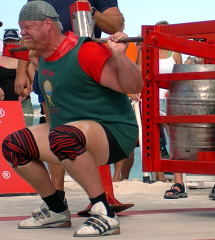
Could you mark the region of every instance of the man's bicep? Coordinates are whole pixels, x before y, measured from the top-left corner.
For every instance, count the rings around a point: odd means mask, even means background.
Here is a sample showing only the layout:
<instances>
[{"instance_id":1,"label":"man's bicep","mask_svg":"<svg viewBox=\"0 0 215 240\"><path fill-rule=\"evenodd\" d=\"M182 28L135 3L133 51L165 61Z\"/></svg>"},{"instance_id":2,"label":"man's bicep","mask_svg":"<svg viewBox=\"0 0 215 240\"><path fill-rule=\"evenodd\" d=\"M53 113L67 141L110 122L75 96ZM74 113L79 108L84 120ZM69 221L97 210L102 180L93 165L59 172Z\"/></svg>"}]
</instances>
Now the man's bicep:
<instances>
[{"instance_id":1,"label":"man's bicep","mask_svg":"<svg viewBox=\"0 0 215 240\"><path fill-rule=\"evenodd\" d=\"M113 7L118 7L118 5L117 0L89 0L90 3L99 11L103 13L106 10Z\"/></svg>"},{"instance_id":2,"label":"man's bicep","mask_svg":"<svg viewBox=\"0 0 215 240\"><path fill-rule=\"evenodd\" d=\"M118 7L112 7L108 9L103 12L103 14L109 17L110 19L110 21L114 21L114 25L115 27L114 32L121 31L123 31L124 27L124 19L123 15L120 11Z\"/></svg>"},{"instance_id":3,"label":"man's bicep","mask_svg":"<svg viewBox=\"0 0 215 240\"><path fill-rule=\"evenodd\" d=\"M122 92L122 90L118 82L117 73L117 71L114 63L113 58L109 58L104 65L102 69L100 81L100 85L104 86L105 87L109 88L115 91Z\"/></svg>"},{"instance_id":4,"label":"man's bicep","mask_svg":"<svg viewBox=\"0 0 215 240\"><path fill-rule=\"evenodd\" d=\"M121 16L122 14L120 11L118 7L111 7L103 11L104 14L112 15L117 16Z\"/></svg>"}]
</instances>

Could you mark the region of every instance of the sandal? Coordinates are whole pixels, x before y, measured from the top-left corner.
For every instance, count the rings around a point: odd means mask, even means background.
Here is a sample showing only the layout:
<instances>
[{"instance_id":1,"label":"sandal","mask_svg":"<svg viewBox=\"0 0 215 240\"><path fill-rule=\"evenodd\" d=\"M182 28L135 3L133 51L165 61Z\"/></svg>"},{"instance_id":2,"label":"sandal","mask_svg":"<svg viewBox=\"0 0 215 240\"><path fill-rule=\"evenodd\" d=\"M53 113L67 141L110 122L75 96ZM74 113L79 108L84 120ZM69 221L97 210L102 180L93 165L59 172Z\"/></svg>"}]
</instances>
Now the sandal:
<instances>
[{"instance_id":1,"label":"sandal","mask_svg":"<svg viewBox=\"0 0 215 240\"><path fill-rule=\"evenodd\" d=\"M215 201L215 185L214 185L210 193L209 194L209 198L214 199Z\"/></svg>"},{"instance_id":2,"label":"sandal","mask_svg":"<svg viewBox=\"0 0 215 240\"><path fill-rule=\"evenodd\" d=\"M164 198L167 199L171 199L186 198L188 197L187 192L186 194L185 189L184 185L183 185L179 183L175 183L170 189L171 190L167 190L164 195ZM180 190L175 189L175 187L179 188ZM170 193L172 194L167 194Z\"/></svg>"}]
</instances>

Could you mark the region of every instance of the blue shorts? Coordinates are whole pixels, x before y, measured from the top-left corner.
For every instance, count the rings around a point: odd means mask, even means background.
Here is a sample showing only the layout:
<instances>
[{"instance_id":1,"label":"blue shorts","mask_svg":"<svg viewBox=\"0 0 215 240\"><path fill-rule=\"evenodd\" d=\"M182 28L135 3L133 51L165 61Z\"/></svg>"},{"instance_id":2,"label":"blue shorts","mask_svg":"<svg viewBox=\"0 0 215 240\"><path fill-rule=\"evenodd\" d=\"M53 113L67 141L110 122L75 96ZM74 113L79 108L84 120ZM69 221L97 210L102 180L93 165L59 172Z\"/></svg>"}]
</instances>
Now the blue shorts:
<instances>
[{"instance_id":1,"label":"blue shorts","mask_svg":"<svg viewBox=\"0 0 215 240\"><path fill-rule=\"evenodd\" d=\"M41 103L46 100L44 98L39 87L38 80L38 72L36 71L35 73L33 85L33 89L34 93L38 95L38 99L39 103Z\"/></svg>"}]
</instances>

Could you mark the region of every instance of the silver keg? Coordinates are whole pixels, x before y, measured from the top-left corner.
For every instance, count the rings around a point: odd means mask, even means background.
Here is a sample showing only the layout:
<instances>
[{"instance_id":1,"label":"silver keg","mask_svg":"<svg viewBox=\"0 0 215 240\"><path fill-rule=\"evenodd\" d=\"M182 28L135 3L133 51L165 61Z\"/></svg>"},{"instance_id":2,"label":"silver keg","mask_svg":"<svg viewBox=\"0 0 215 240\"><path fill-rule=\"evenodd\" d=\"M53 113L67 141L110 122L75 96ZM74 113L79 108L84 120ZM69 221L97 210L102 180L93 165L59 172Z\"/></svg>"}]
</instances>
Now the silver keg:
<instances>
[{"instance_id":1,"label":"silver keg","mask_svg":"<svg viewBox=\"0 0 215 240\"><path fill-rule=\"evenodd\" d=\"M169 94L167 98L167 115L208 115L215 114L215 80L204 79L202 80L188 80L172 81L170 85ZM207 123L182 123L178 124L168 124L168 131L170 143L170 159L193 160L197 160L197 153L200 151L215 151L215 124ZM215 64L175 64L172 72L194 72L215 71Z\"/></svg>"}]
</instances>

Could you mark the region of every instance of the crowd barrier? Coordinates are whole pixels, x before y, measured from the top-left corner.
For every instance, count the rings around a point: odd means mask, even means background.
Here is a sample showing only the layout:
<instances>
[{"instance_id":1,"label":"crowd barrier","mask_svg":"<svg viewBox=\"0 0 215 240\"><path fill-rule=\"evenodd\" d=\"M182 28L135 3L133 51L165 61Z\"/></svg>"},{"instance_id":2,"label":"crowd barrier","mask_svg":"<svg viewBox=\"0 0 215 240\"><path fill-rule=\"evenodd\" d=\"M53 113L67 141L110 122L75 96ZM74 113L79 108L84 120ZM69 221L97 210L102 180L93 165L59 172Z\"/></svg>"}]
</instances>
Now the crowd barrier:
<instances>
[{"instance_id":1,"label":"crowd barrier","mask_svg":"<svg viewBox=\"0 0 215 240\"><path fill-rule=\"evenodd\" d=\"M21 103L18 101L0 101L0 133L1 131L0 138L0 196L10 194L24 194L35 193L35 190L26 182L18 175L16 173L7 162L2 154L2 142L5 137L10 133L22 128L25 127L24 116L22 110Z\"/></svg>"}]
</instances>

